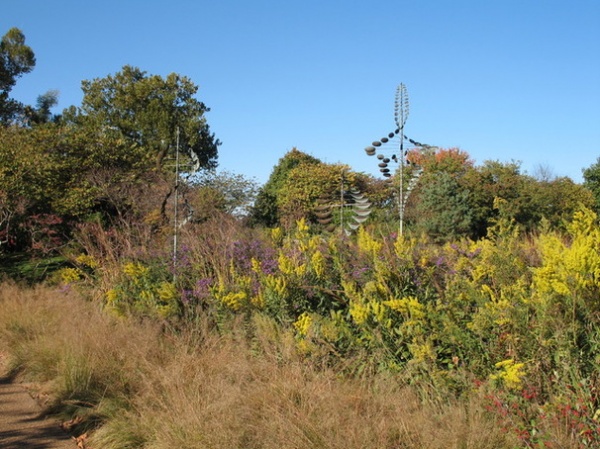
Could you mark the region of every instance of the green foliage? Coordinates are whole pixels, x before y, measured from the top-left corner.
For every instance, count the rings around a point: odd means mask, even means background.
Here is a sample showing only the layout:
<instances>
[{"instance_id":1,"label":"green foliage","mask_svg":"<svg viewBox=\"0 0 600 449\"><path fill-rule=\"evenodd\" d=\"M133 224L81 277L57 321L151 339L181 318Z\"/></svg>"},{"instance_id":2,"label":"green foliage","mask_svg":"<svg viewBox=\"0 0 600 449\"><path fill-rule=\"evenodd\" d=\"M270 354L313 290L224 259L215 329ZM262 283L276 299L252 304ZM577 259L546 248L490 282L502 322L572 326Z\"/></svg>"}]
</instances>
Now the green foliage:
<instances>
[{"instance_id":1,"label":"green foliage","mask_svg":"<svg viewBox=\"0 0 600 449\"><path fill-rule=\"evenodd\" d=\"M516 221L524 231L530 232L539 227L542 221L553 228L560 228L579 206L592 207L592 198L588 190L567 178L549 178L537 179L522 173L518 162L503 163L498 161L486 161L480 166L474 166L466 153L455 149L449 149L426 154L416 153L410 156L425 169L408 206L407 219L417 231L423 230L439 242L445 234L449 239L463 236L477 239L485 236L498 217L497 200L504 200L503 213Z\"/></svg>"},{"instance_id":2,"label":"green foliage","mask_svg":"<svg viewBox=\"0 0 600 449\"><path fill-rule=\"evenodd\" d=\"M596 162L589 167L583 170L584 186L592 193L594 200L594 210L598 213L600 213L600 156Z\"/></svg>"},{"instance_id":3,"label":"green foliage","mask_svg":"<svg viewBox=\"0 0 600 449\"><path fill-rule=\"evenodd\" d=\"M181 151L203 168L215 168L219 142L211 133L204 114L210 110L201 102L193 97L198 89L189 78L173 73L164 78L157 75L149 75L137 68L125 65L121 72L99 79L82 81L82 87L84 95L81 108L75 108L65 111L65 120L100 136L105 135L122 140L124 148L141 147L144 151L144 159L148 162L152 161L159 170L163 167L165 158L173 156L176 146L178 129Z\"/></svg>"},{"instance_id":4,"label":"green foliage","mask_svg":"<svg viewBox=\"0 0 600 449\"><path fill-rule=\"evenodd\" d=\"M321 164L321 161L294 148L282 158L274 168L267 182L259 191L257 197L253 210L252 217L254 222L269 227L276 226L279 222L280 216L280 212L278 208L279 195L280 191L284 185L291 170L301 164Z\"/></svg>"},{"instance_id":5,"label":"green foliage","mask_svg":"<svg viewBox=\"0 0 600 449\"><path fill-rule=\"evenodd\" d=\"M167 279L168 273L158 267L150 267L138 262L127 262L122 265L117 282L113 288L106 292L106 303L110 310L122 315L148 316L158 318L168 318L179 314L180 295L172 281Z\"/></svg>"},{"instance_id":6,"label":"green foliage","mask_svg":"<svg viewBox=\"0 0 600 449\"><path fill-rule=\"evenodd\" d=\"M420 227L436 241L445 241L452 240L464 235L468 235L472 225L473 219L471 204L471 193L460 185L458 181L447 172L443 172L436 174L427 174L424 178L417 207L419 214Z\"/></svg>"},{"instance_id":7,"label":"green foliage","mask_svg":"<svg viewBox=\"0 0 600 449\"><path fill-rule=\"evenodd\" d=\"M324 200L329 204L333 204L333 210L338 210L343 201L341 197L341 191L354 185L356 177L354 173L349 171L348 167L340 164L302 163L290 170L278 193L277 204L281 223L284 227L288 227L303 218L314 221L313 212L318 200Z\"/></svg>"},{"instance_id":8,"label":"green foliage","mask_svg":"<svg viewBox=\"0 0 600 449\"><path fill-rule=\"evenodd\" d=\"M188 181L189 185L187 196L194 210L193 219L200 220L212 214L215 210L238 217L245 217L249 215L259 188L256 182L241 175L226 171L216 172L204 172L191 177Z\"/></svg>"},{"instance_id":9,"label":"green foliage","mask_svg":"<svg viewBox=\"0 0 600 449\"><path fill-rule=\"evenodd\" d=\"M22 105L15 100L9 97L9 93L15 85L18 78L31 71L34 67L36 62L33 50L25 44L25 37L21 31L17 28L12 28L0 39L0 124L7 124L15 120L18 114L22 109Z\"/></svg>"},{"instance_id":10,"label":"green foliage","mask_svg":"<svg viewBox=\"0 0 600 449\"><path fill-rule=\"evenodd\" d=\"M51 90L42 95L38 96L35 108L30 106L24 106L24 114L29 125L38 125L51 122L58 122L62 116L52 114L50 109L58 104L58 100L59 92L55 90Z\"/></svg>"}]
</instances>

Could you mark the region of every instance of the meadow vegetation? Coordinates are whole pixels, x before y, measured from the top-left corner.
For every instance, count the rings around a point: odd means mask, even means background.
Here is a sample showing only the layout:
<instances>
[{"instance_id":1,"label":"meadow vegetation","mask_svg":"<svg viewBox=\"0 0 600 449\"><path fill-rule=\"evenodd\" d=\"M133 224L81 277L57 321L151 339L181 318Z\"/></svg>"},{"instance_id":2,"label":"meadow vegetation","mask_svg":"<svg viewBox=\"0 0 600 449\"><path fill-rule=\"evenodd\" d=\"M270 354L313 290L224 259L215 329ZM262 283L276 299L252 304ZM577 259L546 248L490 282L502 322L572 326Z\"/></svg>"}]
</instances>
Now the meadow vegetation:
<instances>
[{"instance_id":1,"label":"meadow vegetation","mask_svg":"<svg viewBox=\"0 0 600 449\"><path fill-rule=\"evenodd\" d=\"M549 230L524 235L512 221L499 219L484 239L435 243L422 236L401 236L377 227L362 229L354 237L316 232L301 219L293 229L252 229L222 217L186 228L176 264L156 247L143 252L128 233L107 235L98 227L81 228L78 240L85 252L70 254L71 266L58 271L47 284L28 288L5 282L1 290L0 338L14 372L41 384L52 396L51 406L69 419L76 434L89 430L91 448L215 448L226 447L255 448L402 448L588 448L600 444L599 347L600 228L594 212L581 208L561 232Z\"/></svg>"}]
</instances>

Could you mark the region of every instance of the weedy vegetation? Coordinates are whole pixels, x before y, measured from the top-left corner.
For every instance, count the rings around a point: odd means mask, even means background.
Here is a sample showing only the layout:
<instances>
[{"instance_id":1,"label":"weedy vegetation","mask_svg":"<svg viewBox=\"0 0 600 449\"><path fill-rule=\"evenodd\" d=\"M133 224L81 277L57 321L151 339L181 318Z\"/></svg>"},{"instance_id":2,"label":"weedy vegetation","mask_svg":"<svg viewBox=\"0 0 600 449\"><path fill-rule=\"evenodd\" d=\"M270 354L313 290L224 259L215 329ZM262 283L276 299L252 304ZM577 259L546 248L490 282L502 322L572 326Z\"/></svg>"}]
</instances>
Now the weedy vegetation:
<instances>
[{"instance_id":1,"label":"weedy vegetation","mask_svg":"<svg viewBox=\"0 0 600 449\"><path fill-rule=\"evenodd\" d=\"M38 383L51 399L48 406L70 422L74 433L90 432L87 444L93 448L298 448L589 448L600 444L599 347L600 228L594 213L584 208L576 213L564 230L524 234L508 220L499 220L486 237L476 241L466 239L440 244L415 236L398 236L376 228L362 229L353 237L316 233L301 219L293 229L243 230L235 220L198 224L188 229L175 267L166 254L151 251L117 255L108 251L101 234L79 236L86 252L71 256L72 266L58 270L47 284L27 288L8 282L1 286L0 338L13 372Z\"/></svg>"}]
</instances>

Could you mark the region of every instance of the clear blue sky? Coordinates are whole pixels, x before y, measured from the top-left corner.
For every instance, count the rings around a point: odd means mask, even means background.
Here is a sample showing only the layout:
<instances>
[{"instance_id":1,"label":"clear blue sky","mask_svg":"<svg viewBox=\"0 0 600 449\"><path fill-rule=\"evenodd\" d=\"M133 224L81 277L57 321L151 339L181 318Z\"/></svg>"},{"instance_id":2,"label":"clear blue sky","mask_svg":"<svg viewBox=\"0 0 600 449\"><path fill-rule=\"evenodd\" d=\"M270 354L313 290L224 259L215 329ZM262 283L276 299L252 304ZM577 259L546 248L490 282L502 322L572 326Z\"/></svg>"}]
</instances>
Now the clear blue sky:
<instances>
[{"instance_id":1,"label":"clear blue sky","mask_svg":"<svg viewBox=\"0 0 600 449\"><path fill-rule=\"evenodd\" d=\"M594 163L600 155L600 0L508 0L496 1L474 0L371 1L201 0L54 0L0 1L0 36L13 26L22 29L38 60L35 70L20 79L12 97L33 105L38 95L52 89L60 90L60 109L81 103L81 81L114 74L127 64L163 76L173 72L190 77L200 88L198 95L211 109L206 118L220 141L219 168L265 182L280 158L294 147L330 163L344 162L356 170L377 175L376 163L364 153L364 147L395 128L393 114L395 88L402 82L408 87L410 110L405 133L417 140L447 148L460 147L479 164L486 160L521 161L523 171L533 174L539 165L580 182L582 169Z\"/></svg>"}]
</instances>

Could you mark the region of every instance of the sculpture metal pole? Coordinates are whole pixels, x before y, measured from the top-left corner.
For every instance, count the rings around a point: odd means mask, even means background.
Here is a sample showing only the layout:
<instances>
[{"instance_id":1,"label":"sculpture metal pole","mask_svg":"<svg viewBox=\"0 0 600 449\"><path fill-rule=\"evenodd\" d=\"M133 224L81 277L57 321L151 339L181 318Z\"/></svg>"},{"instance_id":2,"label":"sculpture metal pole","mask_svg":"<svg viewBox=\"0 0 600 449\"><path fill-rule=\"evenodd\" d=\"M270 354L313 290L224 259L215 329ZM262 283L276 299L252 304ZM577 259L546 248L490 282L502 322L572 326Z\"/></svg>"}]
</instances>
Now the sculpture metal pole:
<instances>
[{"instance_id":1,"label":"sculpture metal pole","mask_svg":"<svg viewBox=\"0 0 600 449\"><path fill-rule=\"evenodd\" d=\"M174 223L173 246L173 265L174 281L176 278L177 269L178 247L178 194L180 179L179 180L180 175L179 156L180 151L179 142L179 127L177 127L176 134L176 149L175 172L174 200Z\"/></svg>"},{"instance_id":2,"label":"sculpture metal pole","mask_svg":"<svg viewBox=\"0 0 600 449\"><path fill-rule=\"evenodd\" d=\"M399 232L402 237L403 234L404 210L405 201L404 200L404 172L405 158L406 156L404 150L404 126L409 114L409 106L407 90L405 85L401 83L398 87L396 92L395 107L395 121L399 131L400 139L400 174L399 201L398 205L399 209Z\"/></svg>"}]
</instances>

